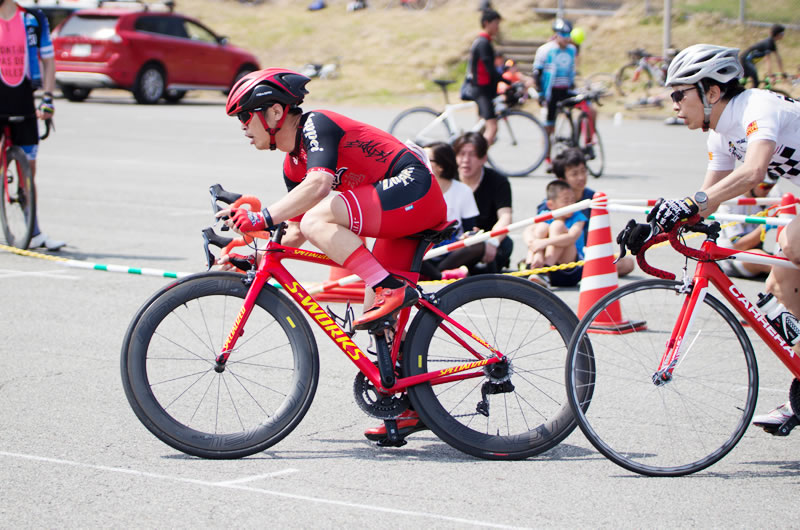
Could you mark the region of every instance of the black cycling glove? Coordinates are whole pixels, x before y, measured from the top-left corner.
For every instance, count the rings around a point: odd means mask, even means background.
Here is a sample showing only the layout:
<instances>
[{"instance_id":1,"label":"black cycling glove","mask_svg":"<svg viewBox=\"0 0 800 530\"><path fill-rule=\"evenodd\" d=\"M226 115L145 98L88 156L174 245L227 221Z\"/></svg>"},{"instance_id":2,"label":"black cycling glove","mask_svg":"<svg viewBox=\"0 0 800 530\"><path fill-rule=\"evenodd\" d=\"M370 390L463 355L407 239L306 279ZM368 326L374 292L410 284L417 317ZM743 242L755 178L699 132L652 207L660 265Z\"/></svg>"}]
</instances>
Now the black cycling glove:
<instances>
[{"instance_id":1,"label":"black cycling glove","mask_svg":"<svg viewBox=\"0 0 800 530\"><path fill-rule=\"evenodd\" d=\"M680 200L667 200L660 198L656 203L647 216L647 221L649 222L654 220L665 232L669 232L679 221L688 219L699 213L699 208L695 202L688 197Z\"/></svg>"}]
</instances>

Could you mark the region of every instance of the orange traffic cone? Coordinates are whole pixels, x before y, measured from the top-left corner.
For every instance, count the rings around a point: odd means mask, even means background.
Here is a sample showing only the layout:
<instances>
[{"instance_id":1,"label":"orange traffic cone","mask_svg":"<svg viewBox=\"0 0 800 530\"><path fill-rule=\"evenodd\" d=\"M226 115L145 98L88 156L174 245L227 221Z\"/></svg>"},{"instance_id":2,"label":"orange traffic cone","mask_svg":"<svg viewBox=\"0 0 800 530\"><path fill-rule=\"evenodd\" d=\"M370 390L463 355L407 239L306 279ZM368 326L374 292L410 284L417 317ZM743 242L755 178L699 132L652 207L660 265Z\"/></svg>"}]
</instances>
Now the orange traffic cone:
<instances>
[{"instance_id":1,"label":"orange traffic cone","mask_svg":"<svg viewBox=\"0 0 800 530\"><path fill-rule=\"evenodd\" d=\"M593 198L596 202L592 209L589 224L588 240L586 246L579 298L578 317L582 318L598 300L618 287L618 276L614 262L612 237L605 193L597 192ZM622 318L619 302L614 302L597 317L589 328L589 332L611 334L623 334L646 329L646 321L633 322Z\"/></svg>"}]
</instances>

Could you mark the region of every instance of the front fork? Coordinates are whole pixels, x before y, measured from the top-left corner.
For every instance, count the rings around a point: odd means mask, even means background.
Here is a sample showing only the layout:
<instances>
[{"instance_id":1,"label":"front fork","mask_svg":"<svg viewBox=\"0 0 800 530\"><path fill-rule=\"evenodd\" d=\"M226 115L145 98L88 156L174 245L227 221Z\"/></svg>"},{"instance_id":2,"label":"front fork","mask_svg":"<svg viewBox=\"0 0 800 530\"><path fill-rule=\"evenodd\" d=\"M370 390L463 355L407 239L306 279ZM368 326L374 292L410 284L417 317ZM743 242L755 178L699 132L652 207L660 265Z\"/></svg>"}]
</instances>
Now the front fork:
<instances>
[{"instance_id":1,"label":"front fork","mask_svg":"<svg viewBox=\"0 0 800 530\"><path fill-rule=\"evenodd\" d=\"M680 313L667 343L658 368L652 376L653 385L659 386L669 383L673 378L674 372L681 362L690 352L693 343L686 346L685 339L690 336L691 330L694 322L695 312L699 304L703 304L708 288L708 282L706 278L696 274L694 282L683 280L685 281L679 292L686 294ZM698 269L705 264L699 263Z\"/></svg>"}]
</instances>

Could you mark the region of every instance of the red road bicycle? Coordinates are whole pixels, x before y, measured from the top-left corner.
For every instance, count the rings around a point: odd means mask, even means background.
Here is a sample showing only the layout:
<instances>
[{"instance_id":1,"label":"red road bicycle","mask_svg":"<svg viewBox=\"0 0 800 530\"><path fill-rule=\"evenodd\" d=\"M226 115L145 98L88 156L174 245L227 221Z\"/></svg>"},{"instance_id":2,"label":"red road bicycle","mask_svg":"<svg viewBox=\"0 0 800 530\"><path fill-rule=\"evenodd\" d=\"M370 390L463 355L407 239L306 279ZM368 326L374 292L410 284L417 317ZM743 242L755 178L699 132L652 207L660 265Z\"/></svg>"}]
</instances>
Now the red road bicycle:
<instances>
[{"instance_id":1,"label":"red road bicycle","mask_svg":"<svg viewBox=\"0 0 800 530\"><path fill-rule=\"evenodd\" d=\"M443 440L461 451L486 459L523 459L558 445L576 426L562 386L566 347L578 319L556 295L523 279L499 275L483 275L453 283L436 292L422 291L417 307L401 310L395 320L387 318L370 331L376 353L362 346L352 327L352 311L348 305L342 318L320 305L284 267L282 260L296 260L330 266L338 265L322 253L282 246L283 226L270 237L258 267L243 273L213 271L196 274L171 283L152 296L134 316L123 341L121 360L122 379L128 401L141 422L163 442L185 453L206 458L240 458L269 448L294 430L312 403L319 376L318 350L308 318L358 367L353 386L355 400L365 413L385 421L389 435L381 445L399 446L405 443L397 434L395 417L412 406L431 430ZM411 270L402 275L415 281L425 251L449 231L431 230L397 242L417 249ZM213 259L207 245L227 246L231 242L208 229L204 233L209 269ZM242 197L211 188L213 195L236 206ZM279 288L267 282L276 279Z\"/></svg>"},{"instance_id":2,"label":"red road bicycle","mask_svg":"<svg viewBox=\"0 0 800 530\"><path fill-rule=\"evenodd\" d=\"M36 211L36 195L34 181L30 164L24 152L20 147L13 144L10 132L10 124L19 123L35 116L13 115L0 115L0 175L2 175L2 189L0 189L0 219L6 243L11 246L21 249L27 249L33 234ZM49 134L52 120L48 119L45 123L45 132L39 139L45 139Z\"/></svg>"},{"instance_id":3,"label":"red road bicycle","mask_svg":"<svg viewBox=\"0 0 800 530\"><path fill-rule=\"evenodd\" d=\"M758 373L753 347L746 331L729 307L709 292L712 285L794 375L789 396L795 411L800 410L800 359L761 313L730 280L715 261L726 259L788 267L795 267L786 259L716 246L719 223L705 224L697 216L675 227L669 234L662 233L647 241L637 252L637 260L642 270L661 279L639 281L618 288L596 302L580 322L570 342L566 371L567 396L582 431L597 450L621 467L647 476L681 476L699 471L722 459L739 442L751 420L757 401ZM654 244L666 240L686 258L682 281L674 281L675 275L648 265L644 253ZM707 234L699 250L687 247L679 238L687 231ZM623 245L642 240L633 220L617 240ZM693 276L687 273L689 258L697 261ZM786 427L790 430L798 422L795 416Z\"/></svg>"}]
</instances>

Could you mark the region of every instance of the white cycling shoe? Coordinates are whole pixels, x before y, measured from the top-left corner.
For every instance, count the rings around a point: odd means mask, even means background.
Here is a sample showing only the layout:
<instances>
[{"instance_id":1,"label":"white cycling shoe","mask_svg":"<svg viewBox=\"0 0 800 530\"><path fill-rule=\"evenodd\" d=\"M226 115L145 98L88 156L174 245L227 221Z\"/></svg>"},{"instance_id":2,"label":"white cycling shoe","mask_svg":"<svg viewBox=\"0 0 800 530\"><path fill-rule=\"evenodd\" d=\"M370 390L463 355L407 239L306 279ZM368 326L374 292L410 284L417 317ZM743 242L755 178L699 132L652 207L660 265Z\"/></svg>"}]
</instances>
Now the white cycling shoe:
<instances>
[{"instance_id":1,"label":"white cycling shoe","mask_svg":"<svg viewBox=\"0 0 800 530\"><path fill-rule=\"evenodd\" d=\"M757 426L762 428L768 432L773 433L795 416L791 406L790 402L787 402L782 404L768 413L756 416L753 417L752 423Z\"/></svg>"},{"instance_id":2,"label":"white cycling shoe","mask_svg":"<svg viewBox=\"0 0 800 530\"><path fill-rule=\"evenodd\" d=\"M32 238L27 248L38 248L42 247L48 249L46 250L55 251L60 249L66 245L66 242L52 239L44 233L40 231L40 233Z\"/></svg>"}]
</instances>

